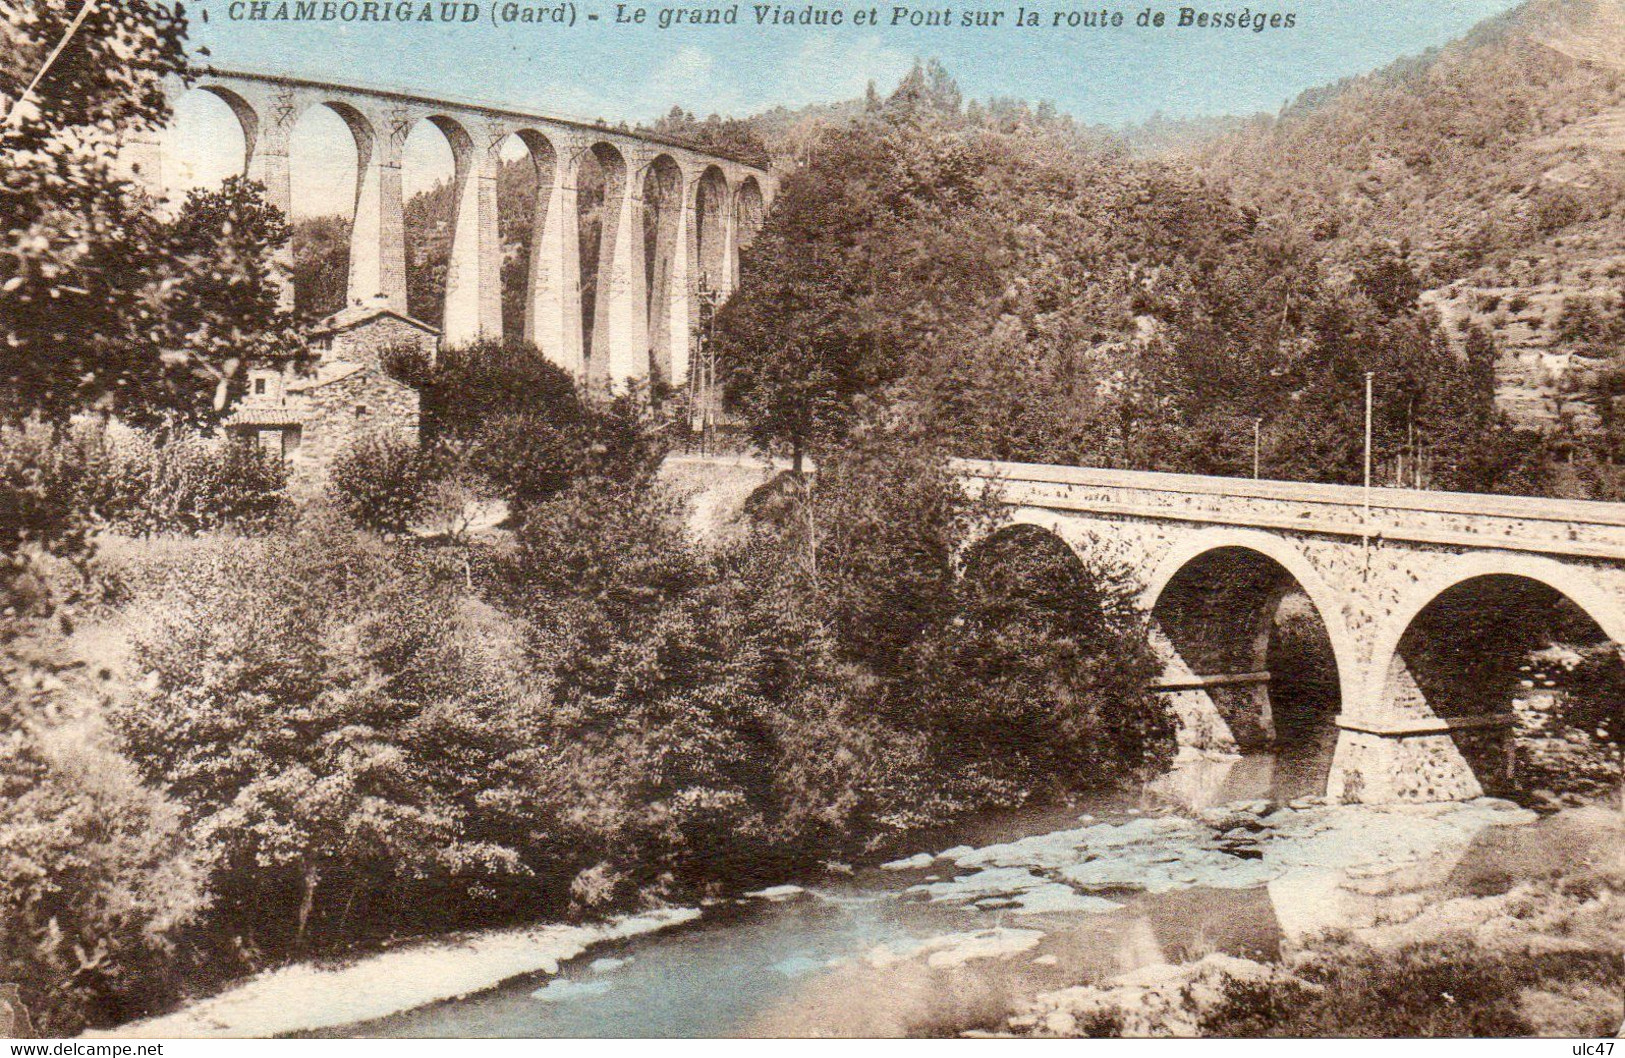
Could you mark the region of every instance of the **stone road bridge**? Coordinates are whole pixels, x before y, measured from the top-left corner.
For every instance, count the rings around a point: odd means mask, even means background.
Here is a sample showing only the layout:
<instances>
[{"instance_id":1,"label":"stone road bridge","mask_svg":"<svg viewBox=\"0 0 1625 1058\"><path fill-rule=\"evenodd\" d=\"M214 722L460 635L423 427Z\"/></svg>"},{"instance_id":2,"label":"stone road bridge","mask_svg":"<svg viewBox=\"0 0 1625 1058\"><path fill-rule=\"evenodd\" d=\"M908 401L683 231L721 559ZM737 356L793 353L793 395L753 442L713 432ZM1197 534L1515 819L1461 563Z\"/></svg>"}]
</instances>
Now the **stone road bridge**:
<instances>
[{"instance_id":1,"label":"stone road bridge","mask_svg":"<svg viewBox=\"0 0 1625 1058\"><path fill-rule=\"evenodd\" d=\"M347 290L349 304L380 302L401 313L408 311L402 167L407 138L416 127L432 127L445 137L454 161L451 245L443 318L444 340L452 346L502 335L502 242L498 226L497 185L504 146L511 140L523 145L537 173L524 319L522 336L572 373L601 385L658 377L680 386L688 375L700 313L700 285L725 294L736 285L739 251L754 239L777 187L773 174L728 155L646 133L487 103L260 72L203 68L184 86L177 78L165 87L173 102L189 91L220 98L238 119L245 147L239 172L263 184L269 202L291 215L297 177L289 157L293 132L304 116L319 108L339 115L353 140L318 166L353 168L357 177L350 220ZM604 186L592 327L583 327L583 264L579 232L579 173L590 162L602 173ZM154 190L163 189L165 165L161 130L138 132L120 151L125 171ZM277 261L287 302L292 303L290 246Z\"/></svg>"},{"instance_id":2,"label":"stone road bridge","mask_svg":"<svg viewBox=\"0 0 1625 1058\"><path fill-rule=\"evenodd\" d=\"M1270 668L1279 625L1288 612L1322 625L1326 691L1320 738L1331 753L1326 793L1337 800L1379 802L1462 799L1507 790L1512 783L1514 700L1530 693L1528 647L1549 632L1615 655L1625 640L1625 504L1326 485L960 460L961 475L981 489L991 485L1008 518L998 534L1053 534L1077 553L1109 556L1136 571L1155 646L1166 667L1158 688L1173 696L1185 743L1260 748L1315 719L1286 715L1270 701Z\"/></svg>"}]
</instances>

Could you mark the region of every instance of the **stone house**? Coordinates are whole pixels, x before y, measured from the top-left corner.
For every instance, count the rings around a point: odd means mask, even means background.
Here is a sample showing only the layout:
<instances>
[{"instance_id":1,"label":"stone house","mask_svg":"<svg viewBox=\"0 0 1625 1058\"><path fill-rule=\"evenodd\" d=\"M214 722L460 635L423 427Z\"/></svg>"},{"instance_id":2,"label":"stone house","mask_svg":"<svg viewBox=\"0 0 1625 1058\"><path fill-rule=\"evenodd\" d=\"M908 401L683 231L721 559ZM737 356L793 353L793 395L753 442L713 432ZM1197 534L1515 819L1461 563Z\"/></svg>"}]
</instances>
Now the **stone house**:
<instances>
[{"instance_id":1,"label":"stone house","mask_svg":"<svg viewBox=\"0 0 1625 1058\"><path fill-rule=\"evenodd\" d=\"M247 374L247 391L223 422L225 428L279 454L290 466L295 482L322 482L335 456L355 439L366 434L388 433L416 441L419 427L420 397L416 389L392 377L385 364L385 352L415 350L432 364L438 348L439 330L381 304L350 306L320 322L310 334L310 359L250 363Z\"/></svg>"}]
</instances>

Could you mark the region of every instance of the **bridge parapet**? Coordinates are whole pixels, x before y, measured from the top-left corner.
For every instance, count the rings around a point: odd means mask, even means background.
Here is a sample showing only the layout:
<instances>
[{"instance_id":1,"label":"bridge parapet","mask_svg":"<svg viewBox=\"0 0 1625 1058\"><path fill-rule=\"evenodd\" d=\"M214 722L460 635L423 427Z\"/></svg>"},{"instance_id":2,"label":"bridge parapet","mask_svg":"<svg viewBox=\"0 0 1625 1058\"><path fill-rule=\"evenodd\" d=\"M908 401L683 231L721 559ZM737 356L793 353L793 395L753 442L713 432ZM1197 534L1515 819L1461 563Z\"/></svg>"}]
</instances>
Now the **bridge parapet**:
<instances>
[{"instance_id":1,"label":"bridge parapet","mask_svg":"<svg viewBox=\"0 0 1625 1058\"><path fill-rule=\"evenodd\" d=\"M1490 549L1625 562L1625 504L1383 488L1273 481L957 459L954 465L966 479L995 485L1008 506L1140 519L1238 527L1453 548Z\"/></svg>"}]
</instances>

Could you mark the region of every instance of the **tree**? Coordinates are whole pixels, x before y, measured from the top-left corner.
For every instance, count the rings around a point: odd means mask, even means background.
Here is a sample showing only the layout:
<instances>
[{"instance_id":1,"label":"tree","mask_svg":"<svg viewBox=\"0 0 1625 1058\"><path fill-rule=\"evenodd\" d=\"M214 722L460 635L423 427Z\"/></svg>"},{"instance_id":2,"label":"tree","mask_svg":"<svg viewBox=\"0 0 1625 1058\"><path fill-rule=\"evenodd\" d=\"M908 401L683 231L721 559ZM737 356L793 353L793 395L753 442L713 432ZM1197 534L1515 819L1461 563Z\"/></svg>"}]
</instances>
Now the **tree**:
<instances>
[{"instance_id":1,"label":"tree","mask_svg":"<svg viewBox=\"0 0 1625 1058\"><path fill-rule=\"evenodd\" d=\"M46 1035L73 1036L88 1025L113 1025L175 999L181 982L174 966L174 947L205 905L192 848L175 803L143 782L110 743L91 690L78 675L85 668L53 623L42 621L26 632L8 620L6 650L0 653L0 859L0 974L17 983L38 1031Z\"/></svg>"},{"instance_id":2,"label":"tree","mask_svg":"<svg viewBox=\"0 0 1625 1058\"><path fill-rule=\"evenodd\" d=\"M295 313L303 319L317 319L339 311L345 306L350 224L344 217L307 217L295 223L292 236L294 255L292 280L296 294Z\"/></svg>"},{"instance_id":3,"label":"tree","mask_svg":"<svg viewBox=\"0 0 1625 1058\"><path fill-rule=\"evenodd\" d=\"M275 252L287 243L292 232L282 212L266 203L262 186L233 175L217 189L192 189L175 218L158 231L164 259L149 284L160 304L159 328L152 337L158 347L157 358L170 377L153 380L161 384L133 387L119 398L120 415L135 421L177 416L196 422L219 415L241 384L240 366L249 361L281 360L304 355L305 345L294 316L280 308L280 289L270 265Z\"/></svg>"},{"instance_id":4,"label":"tree","mask_svg":"<svg viewBox=\"0 0 1625 1058\"><path fill-rule=\"evenodd\" d=\"M642 394L626 393L607 398L582 393L569 373L546 359L536 347L520 341L480 342L466 348L445 350L424 384L425 434L436 449L440 473L461 475L467 482L481 482L520 513L560 492L581 477L598 476L629 483L652 479L666 448Z\"/></svg>"},{"instance_id":5,"label":"tree","mask_svg":"<svg viewBox=\"0 0 1625 1058\"><path fill-rule=\"evenodd\" d=\"M925 217L974 211L981 201L973 177L983 156L977 144L921 132L919 123L935 121L933 109L889 105L886 110L825 132L809 165L789 175L743 266L741 286L717 315L716 341L727 394L745 413L752 438L765 447L783 448L795 457L843 435L861 398L898 379L912 346L931 341L955 318L972 313L990 296L995 275L981 252L986 245L927 223Z\"/></svg>"},{"instance_id":6,"label":"tree","mask_svg":"<svg viewBox=\"0 0 1625 1058\"><path fill-rule=\"evenodd\" d=\"M13 419L36 410L58 418L77 408L110 403L127 388L165 373L147 336L163 322L150 282L163 255L157 230L129 185L113 175L119 137L157 129L169 116L161 81L183 73L185 21L177 6L144 0L98 5L48 74L31 102L20 102L21 91L63 36L79 5L71 0L25 0L25 16L0 21L0 94L9 118L0 147L0 367L5 414Z\"/></svg>"},{"instance_id":7,"label":"tree","mask_svg":"<svg viewBox=\"0 0 1625 1058\"><path fill-rule=\"evenodd\" d=\"M1415 261L1405 248L1372 247L1346 279L1324 273L1313 247L1275 235L1218 189L1170 167L1140 162L1005 100L974 122L939 68L915 68L881 109L826 132L812 163L790 176L743 268L740 287L717 317L717 346L730 397L759 447L794 454L838 448L875 422L901 424L917 435L943 438L955 455L1237 476L1251 475L1253 424L1262 422L1264 470L1272 476L1338 482L1360 480L1364 375L1377 376L1376 437L1380 479L1497 491L1539 488L1536 460L1515 455L1528 441L1494 413L1492 352L1473 344L1470 365L1460 363L1431 315L1419 305Z\"/></svg>"},{"instance_id":8,"label":"tree","mask_svg":"<svg viewBox=\"0 0 1625 1058\"><path fill-rule=\"evenodd\" d=\"M418 517L427 503L432 483L429 462L417 442L386 433L363 435L337 454L332 464L329 489L340 509L358 524L380 532L402 534Z\"/></svg>"},{"instance_id":9,"label":"tree","mask_svg":"<svg viewBox=\"0 0 1625 1058\"><path fill-rule=\"evenodd\" d=\"M770 152L751 121L731 118L724 119L714 113L702 121L675 104L668 113L649 126L640 126L641 130L691 144L697 147L733 156L749 164L764 168L772 164Z\"/></svg>"},{"instance_id":10,"label":"tree","mask_svg":"<svg viewBox=\"0 0 1625 1058\"><path fill-rule=\"evenodd\" d=\"M297 531L206 555L190 572L188 592L170 596L133 649L151 683L111 711L125 750L149 782L162 785L184 808L186 822L204 850L216 912L270 952L301 949L317 932L331 944L366 922L380 931L416 924L451 924L469 909L537 908L552 898L544 889L525 897L516 883L549 873L544 792L531 763L545 735L491 650L489 628L473 629L455 576L427 555L361 536L317 513Z\"/></svg>"}]
</instances>

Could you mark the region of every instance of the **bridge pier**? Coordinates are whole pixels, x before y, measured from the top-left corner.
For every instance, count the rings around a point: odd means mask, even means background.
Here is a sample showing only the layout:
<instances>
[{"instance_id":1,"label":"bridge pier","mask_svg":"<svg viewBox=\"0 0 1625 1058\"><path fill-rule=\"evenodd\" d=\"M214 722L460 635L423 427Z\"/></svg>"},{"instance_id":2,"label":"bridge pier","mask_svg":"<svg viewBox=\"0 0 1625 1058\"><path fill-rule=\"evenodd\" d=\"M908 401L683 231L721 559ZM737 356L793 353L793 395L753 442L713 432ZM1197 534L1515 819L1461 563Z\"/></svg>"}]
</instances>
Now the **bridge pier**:
<instances>
[{"instance_id":1,"label":"bridge pier","mask_svg":"<svg viewBox=\"0 0 1625 1058\"><path fill-rule=\"evenodd\" d=\"M591 356L589 360L589 382L599 388L618 389L630 383L646 381L650 370L644 236L642 225L642 196L636 172L628 158L606 149L598 154L605 171L604 213L599 255Z\"/></svg>"},{"instance_id":2,"label":"bridge pier","mask_svg":"<svg viewBox=\"0 0 1625 1058\"><path fill-rule=\"evenodd\" d=\"M501 163L499 152L502 136L480 128L478 141L462 127L433 118L429 119L441 125L454 149L454 212L452 249L448 267L446 297L442 330L447 345L459 346L490 338L502 337L501 294L502 250L498 225L497 176Z\"/></svg>"},{"instance_id":3,"label":"bridge pier","mask_svg":"<svg viewBox=\"0 0 1625 1058\"><path fill-rule=\"evenodd\" d=\"M379 135L358 113L340 110L355 136L359 159L356 197L350 236L350 263L346 294L351 305L368 303L378 298L395 312L407 313L407 304L402 177L402 153L405 136Z\"/></svg>"},{"instance_id":4,"label":"bridge pier","mask_svg":"<svg viewBox=\"0 0 1625 1058\"><path fill-rule=\"evenodd\" d=\"M1326 795L1334 801L1365 803L1426 802L1472 799L1484 795L1503 795L1513 791L1512 716L1490 716L1399 722L1389 726L1339 717L1339 735Z\"/></svg>"},{"instance_id":5,"label":"bridge pier","mask_svg":"<svg viewBox=\"0 0 1625 1058\"><path fill-rule=\"evenodd\" d=\"M545 182L539 175L524 328L525 339L538 347L549 360L578 378L585 372L582 322L580 245L578 207L578 162L580 149L567 143L553 147L551 173Z\"/></svg>"},{"instance_id":6,"label":"bridge pier","mask_svg":"<svg viewBox=\"0 0 1625 1058\"><path fill-rule=\"evenodd\" d=\"M295 112L285 94L279 92L268 107L263 108L265 116L255 120L257 134L249 145L245 168L248 178L263 185L266 202L292 221L292 188L290 146ZM273 275L278 287L279 305L283 310L292 310L294 302L292 238L274 253L272 260Z\"/></svg>"},{"instance_id":7,"label":"bridge pier","mask_svg":"<svg viewBox=\"0 0 1625 1058\"><path fill-rule=\"evenodd\" d=\"M687 382L694 318L690 308L694 297L691 262L694 225L688 178L679 165L651 166L649 182L657 191L659 201L651 201L645 193L644 209L652 211L656 234L652 287L649 291L649 313L648 330L654 371L667 385L680 386Z\"/></svg>"}]
</instances>

